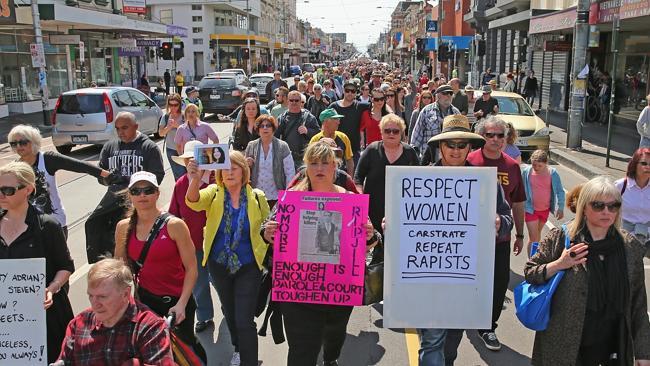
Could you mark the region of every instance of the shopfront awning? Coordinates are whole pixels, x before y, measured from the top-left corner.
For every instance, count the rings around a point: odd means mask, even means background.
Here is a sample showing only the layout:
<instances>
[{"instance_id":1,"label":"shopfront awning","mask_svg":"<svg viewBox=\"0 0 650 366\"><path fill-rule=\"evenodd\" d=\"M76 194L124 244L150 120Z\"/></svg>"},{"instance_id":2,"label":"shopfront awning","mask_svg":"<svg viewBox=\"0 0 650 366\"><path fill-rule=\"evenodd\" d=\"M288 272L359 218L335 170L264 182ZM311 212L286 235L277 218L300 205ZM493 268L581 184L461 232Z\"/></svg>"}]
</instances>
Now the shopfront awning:
<instances>
[{"instance_id":1,"label":"shopfront awning","mask_svg":"<svg viewBox=\"0 0 650 366\"><path fill-rule=\"evenodd\" d=\"M529 24L529 34L550 33L562 33L559 31L568 31L573 29L575 25L577 17L576 7L573 7L568 9L544 15L532 17Z\"/></svg>"},{"instance_id":2,"label":"shopfront awning","mask_svg":"<svg viewBox=\"0 0 650 366\"><path fill-rule=\"evenodd\" d=\"M165 24L144 20L131 18L121 15L68 6L58 3L46 4L38 5L42 23L47 26L71 27L69 29L103 31L110 31L116 33L134 33L145 34L155 36L164 36L168 35L168 28ZM31 9L28 7L22 7L17 9L17 16L20 22L26 22L31 25Z\"/></svg>"},{"instance_id":3,"label":"shopfront awning","mask_svg":"<svg viewBox=\"0 0 650 366\"><path fill-rule=\"evenodd\" d=\"M442 36L442 42L450 44L451 48L461 50L470 48L473 37L471 36ZM438 38L426 38L425 47L425 51L436 51L438 47Z\"/></svg>"}]
</instances>

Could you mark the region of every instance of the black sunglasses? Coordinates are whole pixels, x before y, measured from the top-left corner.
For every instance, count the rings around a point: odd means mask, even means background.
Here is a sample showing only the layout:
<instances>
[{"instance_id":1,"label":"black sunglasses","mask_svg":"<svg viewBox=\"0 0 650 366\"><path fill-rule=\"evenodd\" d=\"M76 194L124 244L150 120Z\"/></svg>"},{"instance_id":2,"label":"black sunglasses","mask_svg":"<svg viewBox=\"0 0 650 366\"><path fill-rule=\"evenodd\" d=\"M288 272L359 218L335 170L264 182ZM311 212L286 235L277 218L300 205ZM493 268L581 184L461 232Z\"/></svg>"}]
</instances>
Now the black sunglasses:
<instances>
[{"instance_id":1,"label":"black sunglasses","mask_svg":"<svg viewBox=\"0 0 650 366\"><path fill-rule=\"evenodd\" d=\"M0 193L5 196L12 196L19 190L25 188L25 185L19 185L15 187L9 186L4 186L0 187Z\"/></svg>"},{"instance_id":2,"label":"black sunglasses","mask_svg":"<svg viewBox=\"0 0 650 366\"><path fill-rule=\"evenodd\" d=\"M354 89L345 89L345 93L356 93L356 90Z\"/></svg>"},{"instance_id":3,"label":"black sunglasses","mask_svg":"<svg viewBox=\"0 0 650 366\"><path fill-rule=\"evenodd\" d=\"M17 140L15 141L9 142L9 143L11 147L15 147L19 145L21 146L25 146L29 144L31 142L28 140Z\"/></svg>"},{"instance_id":4,"label":"black sunglasses","mask_svg":"<svg viewBox=\"0 0 650 366\"><path fill-rule=\"evenodd\" d=\"M619 210L621 206L621 202L617 201L606 203L602 201L593 201L589 203L591 204L590 205L595 212L602 212L605 208L606 207L607 208L609 212L615 213Z\"/></svg>"},{"instance_id":5,"label":"black sunglasses","mask_svg":"<svg viewBox=\"0 0 650 366\"><path fill-rule=\"evenodd\" d=\"M259 129L273 128L274 126L272 124L268 123L261 123L258 128Z\"/></svg>"},{"instance_id":6,"label":"black sunglasses","mask_svg":"<svg viewBox=\"0 0 650 366\"><path fill-rule=\"evenodd\" d=\"M385 101L385 97L373 97L373 101L377 102L381 101Z\"/></svg>"},{"instance_id":7,"label":"black sunglasses","mask_svg":"<svg viewBox=\"0 0 650 366\"><path fill-rule=\"evenodd\" d=\"M301 99L289 99L289 102L293 102L296 103L301 102Z\"/></svg>"},{"instance_id":8,"label":"black sunglasses","mask_svg":"<svg viewBox=\"0 0 650 366\"><path fill-rule=\"evenodd\" d=\"M504 138L505 136L505 134L503 133L492 133L486 132L485 135L486 138L490 138L497 137L500 139Z\"/></svg>"},{"instance_id":9,"label":"black sunglasses","mask_svg":"<svg viewBox=\"0 0 650 366\"><path fill-rule=\"evenodd\" d=\"M392 135L397 135L401 133L401 130L397 128L384 128L383 131L385 134Z\"/></svg>"},{"instance_id":10,"label":"black sunglasses","mask_svg":"<svg viewBox=\"0 0 650 366\"><path fill-rule=\"evenodd\" d=\"M386 94L386 98L394 97L396 95L392 94Z\"/></svg>"},{"instance_id":11,"label":"black sunglasses","mask_svg":"<svg viewBox=\"0 0 650 366\"><path fill-rule=\"evenodd\" d=\"M181 104L177 103L169 103L168 106L173 107L177 107Z\"/></svg>"},{"instance_id":12,"label":"black sunglasses","mask_svg":"<svg viewBox=\"0 0 650 366\"><path fill-rule=\"evenodd\" d=\"M452 149L464 149L470 144L467 142L457 142L445 141L444 144L445 145L449 148Z\"/></svg>"},{"instance_id":13,"label":"black sunglasses","mask_svg":"<svg viewBox=\"0 0 650 366\"><path fill-rule=\"evenodd\" d=\"M140 188L136 187L133 187L129 188L129 191L130 195L135 196L139 196L140 194L151 195L157 193L159 189L153 186L147 186L145 187Z\"/></svg>"}]
</instances>

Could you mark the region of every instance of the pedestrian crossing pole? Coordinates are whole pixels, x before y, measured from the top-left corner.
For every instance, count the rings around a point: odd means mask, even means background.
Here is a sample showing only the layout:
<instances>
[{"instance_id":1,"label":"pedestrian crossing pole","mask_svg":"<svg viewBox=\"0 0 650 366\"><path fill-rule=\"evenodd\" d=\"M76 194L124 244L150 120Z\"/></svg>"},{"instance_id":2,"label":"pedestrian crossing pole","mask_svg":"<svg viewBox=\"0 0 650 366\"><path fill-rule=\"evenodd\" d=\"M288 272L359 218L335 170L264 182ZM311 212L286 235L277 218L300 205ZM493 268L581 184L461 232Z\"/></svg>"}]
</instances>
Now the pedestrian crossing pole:
<instances>
[{"instance_id":1,"label":"pedestrian crossing pole","mask_svg":"<svg viewBox=\"0 0 650 366\"><path fill-rule=\"evenodd\" d=\"M589 16L590 0L578 0L577 11L577 18L574 29L574 41L573 46L574 52L571 73L572 90L570 103L569 118L567 125L567 139L566 148L581 149L582 141L582 126L584 118L585 104L585 95L576 91L578 75L587 63L587 51L589 39L589 27L588 20Z\"/></svg>"}]
</instances>

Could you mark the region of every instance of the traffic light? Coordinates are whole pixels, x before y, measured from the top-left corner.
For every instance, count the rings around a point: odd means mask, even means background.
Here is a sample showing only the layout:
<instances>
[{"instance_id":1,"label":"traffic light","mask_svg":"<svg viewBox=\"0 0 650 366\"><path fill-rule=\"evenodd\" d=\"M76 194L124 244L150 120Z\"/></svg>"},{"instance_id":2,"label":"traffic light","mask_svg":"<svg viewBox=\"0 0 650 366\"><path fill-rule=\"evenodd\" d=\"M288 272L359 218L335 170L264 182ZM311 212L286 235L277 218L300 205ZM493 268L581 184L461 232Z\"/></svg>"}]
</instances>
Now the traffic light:
<instances>
[{"instance_id":1,"label":"traffic light","mask_svg":"<svg viewBox=\"0 0 650 366\"><path fill-rule=\"evenodd\" d=\"M449 58L449 54L450 50L448 44L446 43L442 43L438 46L437 59L440 62L447 62Z\"/></svg>"},{"instance_id":2,"label":"traffic light","mask_svg":"<svg viewBox=\"0 0 650 366\"><path fill-rule=\"evenodd\" d=\"M242 58L245 59L249 59L250 57L250 49L248 48L243 48L242 51Z\"/></svg>"},{"instance_id":3,"label":"traffic light","mask_svg":"<svg viewBox=\"0 0 650 366\"><path fill-rule=\"evenodd\" d=\"M477 56L479 56L480 57L485 55L486 51L486 41L484 40L478 40L477 45Z\"/></svg>"},{"instance_id":4,"label":"traffic light","mask_svg":"<svg viewBox=\"0 0 650 366\"><path fill-rule=\"evenodd\" d=\"M160 50L159 48L160 53L160 57L165 60L172 60L172 43L170 42L162 42Z\"/></svg>"},{"instance_id":5,"label":"traffic light","mask_svg":"<svg viewBox=\"0 0 650 366\"><path fill-rule=\"evenodd\" d=\"M527 61L527 50L526 46L520 46L519 49L519 57L518 61L519 63L523 63Z\"/></svg>"},{"instance_id":6,"label":"traffic light","mask_svg":"<svg viewBox=\"0 0 650 366\"><path fill-rule=\"evenodd\" d=\"M217 47L217 40L215 39L210 39L209 48L214 49Z\"/></svg>"},{"instance_id":7,"label":"traffic light","mask_svg":"<svg viewBox=\"0 0 650 366\"><path fill-rule=\"evenodd\" d=\"M183 42L179 42L174 44L174 53L173 58L176 60L178 60L184 57L184 44Z\"/></svg>"},{"instance_id":8,"label":"traffic light","mask_svg":"<svg viewBox=\"0 0 650 366\"><path fill-rule=\"evenodd\" d=\"M424 58L424 42L425 40L421 38L417 38L416 41L416 48L417 52L416 54L418 59L420 59Z\"/></svg>"},{"instance_id":9,"label":"traffic light","mask_svg":"<svg viewBox=\"0 0 650 366\"><path fill-rule=\"evenodd\" d=\"M156 51L152 48L151 48L148 50L149 54L149 58L150 60L154 60L156 57Z\"/></svg>"}]
</instances>

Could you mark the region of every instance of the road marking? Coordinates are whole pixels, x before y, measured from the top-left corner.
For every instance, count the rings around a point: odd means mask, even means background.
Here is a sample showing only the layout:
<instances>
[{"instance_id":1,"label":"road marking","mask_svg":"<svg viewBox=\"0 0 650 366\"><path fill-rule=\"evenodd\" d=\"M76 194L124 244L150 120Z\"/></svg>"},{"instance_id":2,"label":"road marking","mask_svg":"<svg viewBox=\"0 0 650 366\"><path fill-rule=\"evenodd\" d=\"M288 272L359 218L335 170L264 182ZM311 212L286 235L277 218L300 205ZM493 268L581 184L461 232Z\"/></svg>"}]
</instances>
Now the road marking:
<instances>
[{"instance_id":1,"label":"road marking","mask_svg":"<svg viewBox=\"0 0 650 366\"><path fill-rule=\"evenodd\" d=\"M405 329L405 333L407 349L407 353L410 366L418 366L418 352L420 347L419 338L417 333L415 329L409 328L410 329Z\"/></svg>"},{"instance_id":2,"label":"road marking","mask_svg":"<svg viewBox=\"0 0 650 366\"><path fill-rule=\"evenodd\" d=\"M71 286L77 281L83 277L88 272L90 268L90 264L86 263L80 268L75 270L75 271L71 276L70 275L69 282Z\"/></svg>"}]
</instances>

